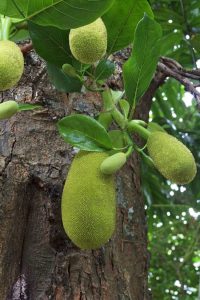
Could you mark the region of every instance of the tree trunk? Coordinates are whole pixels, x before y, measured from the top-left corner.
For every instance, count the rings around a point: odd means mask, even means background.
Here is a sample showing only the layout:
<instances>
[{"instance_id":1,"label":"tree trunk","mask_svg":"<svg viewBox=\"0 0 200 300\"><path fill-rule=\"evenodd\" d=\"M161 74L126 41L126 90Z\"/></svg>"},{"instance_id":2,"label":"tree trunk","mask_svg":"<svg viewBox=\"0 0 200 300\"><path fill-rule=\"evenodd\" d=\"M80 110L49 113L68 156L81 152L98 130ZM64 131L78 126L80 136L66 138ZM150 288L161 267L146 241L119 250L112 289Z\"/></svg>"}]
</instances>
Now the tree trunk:
<instances>
[{"instance_id":1,"label":"tree trunk","mask_svg":"<svg viewBox=\"0 0 200 300\"><path fill-rule=\"evenodd\" d=\"M104 247L94 251L83 251L74 246L65 233L62 226L60 208L63 185L74 154L72 148L61 139L56 128L56 123L58 119L72 112L76 112L96 115L100 109L101 105L100 99L96 95L89 93L85 95L75 94L67 95L56 92L48 81L43 62L32 51L26 58L26 69L25 74L18 87L11 91L2 93L1 100L10 99L15 99L20 102L34 102L38 100L43 102L44 106L41 110L32 112L25 112L18 114L8 121L1 121L0 136L0 251L0 300L7 300L29 299L82 300L100 299L109 300L140 300L149 299L147 285L148 262L146 221L143 198L141 193L140 176L140 163L136 153L116 178L118 198L117 224L114 236ZM142 114L143 118L147 118L149 109L149 101L143 104Z\"/></svg>"}]
</instances>

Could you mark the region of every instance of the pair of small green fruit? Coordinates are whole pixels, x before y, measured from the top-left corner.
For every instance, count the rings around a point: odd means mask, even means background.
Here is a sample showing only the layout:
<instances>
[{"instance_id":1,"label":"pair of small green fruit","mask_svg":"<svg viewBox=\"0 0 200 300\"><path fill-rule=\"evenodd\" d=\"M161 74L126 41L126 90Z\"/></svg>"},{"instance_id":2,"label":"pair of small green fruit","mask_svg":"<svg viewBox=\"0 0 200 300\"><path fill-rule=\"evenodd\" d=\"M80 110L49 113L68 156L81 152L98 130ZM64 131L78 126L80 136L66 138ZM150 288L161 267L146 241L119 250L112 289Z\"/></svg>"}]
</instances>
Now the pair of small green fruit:
<instances>
[{"instance_id":1,"label":"pair of small green fruit","mask_svg":"<svg viewBox=\"0 0 200 300\"><path fill-rule=\"evenodd\" d=\"M96 249L105 244L111 237L115 229L116 216L115 183L114 173L122 167L126 161L126 155L123 153L118 153L110 156L106 153L85 152L80 151L76 156L73 162L68 175L63 192L62 199L62 218L64 229L72 241L79 247L83 249ZM191 182L196 174L196 166L194 158L189 149L174 137L164 132L156 131L151 133L147 141L147 147L149 154L152 159L155 166L164 177L178 184L185 184Z\"/></svg>"},{"instance_id":2,"label":"pair of small green fruit","mask_svg":"<svg viewBox=\"0 0 200 300\"><path fill-rule=\"evenodd\" d=\"M14 42L10 41L0 41L0 91L4 91L13 87L17 84L21 77L23 73L24 69L24 59L22 53L20 49ZM0 104L0 120L8 119L9 118L13 116L19 109L19 108L18 104L14 101L10 100Z\"/></svg>"}]
</instances>

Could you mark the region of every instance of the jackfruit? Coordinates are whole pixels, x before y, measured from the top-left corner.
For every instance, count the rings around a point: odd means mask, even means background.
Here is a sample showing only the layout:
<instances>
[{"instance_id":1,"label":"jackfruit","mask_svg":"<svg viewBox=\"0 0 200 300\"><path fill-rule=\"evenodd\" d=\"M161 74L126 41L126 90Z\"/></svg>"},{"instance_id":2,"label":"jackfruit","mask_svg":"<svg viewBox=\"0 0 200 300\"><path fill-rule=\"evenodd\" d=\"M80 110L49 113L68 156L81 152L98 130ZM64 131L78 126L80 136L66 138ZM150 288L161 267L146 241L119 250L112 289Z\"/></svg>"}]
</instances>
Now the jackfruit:
<instances>
[{"instance_id":1,"label":"jackfruit","mask_svg":"<svg viewBox=\"0 0 200 300\"><path fill-rule=\"evenodd\" d=\"M109 156L105 153L101 153L80 151L75 157L72 163L64 188L62 198L62 218L63 226L67 234L74 244L83 249L95 249L105 244L111 237L115 228L116 214L115 187L114 177L102 174L100 170L100 166L103 160Z\"/></svg>"},{"instance_id":2,"label":"jackfruit","mask_svg":"<svg viewBox=\"0 0 200 300\"><path fill-rule=\"evenodd\" d=\"M100 169L103 174L105 174L109 175L113 174L119 170L126 162L126 157L125 153L121 152L114 154L113 155L106 158L101 164Z\"/></svg>"},{"instance_id":3,"label":"jackfruit","mask_svg":"<svg viewBox=\"0 0 200 300\"><path fill-rule=\"evenodd\" d=\"M192 154L188 148L174 137L166 133L159 131L151 133L151 134L147 142L147 147L149 154L152 159L155 166L164 177L175 183L180 184L186 184L190 182L194 179L197 170L194 158Z\"/></svg>"},{"instance_id":4,"label":"jackfruit","mask_svg":"<svg viewBox=\"0 0 200 300\"><path fill-rule=\"evenodd\" d=\"M166 133L165 129L161 126L158 124L154 122L150 122L148 125L147 129L151 132L159 131L164 132Z\"/></svg>"},{"instance_id":5,"label":"jackfruit","mask_svg":"<svg viewBox=\"0 0 200 300\"><path fill-rule=\"evenodd\" d=\"M21 77L24 69L24 59L20 49L14 42L10 41L0 41L0 91L3 91L11 88L17 84Z\"/></svg>"},{"instance_id":6,"label":"jackfruit","mask_svg":"<svg viewBox=\"0 0 200 300\"><path fill-rule=\"evenodd\" d=\"M105 55L107 48L107 31L105 26L101 18L100 18L95 21L87 25L74 29L70 29L69 40L70 50L75 58L82 63L87 64L92 64L99 60Z\"/></svg>"},{"instance_id":7,"label":"jackfruit","mask_svg":"<svg viewBox=\"0 0 200 300\"><path fill-rule=\"evenodd\" d=\"M18 104L14 101L10 100L0 104L0 120L8 119L9 118L15 114L18 110L19 109Z\"/></svg>"}]
</instances>

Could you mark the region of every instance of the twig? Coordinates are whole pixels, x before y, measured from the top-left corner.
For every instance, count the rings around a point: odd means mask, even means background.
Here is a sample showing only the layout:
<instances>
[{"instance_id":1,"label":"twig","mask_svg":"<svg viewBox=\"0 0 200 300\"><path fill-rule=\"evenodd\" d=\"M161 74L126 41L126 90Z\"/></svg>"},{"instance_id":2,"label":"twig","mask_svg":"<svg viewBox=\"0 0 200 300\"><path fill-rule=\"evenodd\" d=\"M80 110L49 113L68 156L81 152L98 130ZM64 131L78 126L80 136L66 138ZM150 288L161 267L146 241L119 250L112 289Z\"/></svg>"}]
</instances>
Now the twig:
<instances>
[{"instance_id":1,"label":"twig","mask_svg":"<svg viewBox=\"0 0 200 300\"><path fill-rule=\"evenodd\" d=\"M158 65L158 70L159 70L168 76L175 78L178 81L185 87L186 91L190 92L195 98L197 102L198 107L200 110L200 93L195 87L189 79L184 77L184 73L183 75L179 74L179 72L175 72L177 71L173 69L173 70L168 67L168 66L161 62L159 62Z\"/></svg>"},{"instance_id":2,"label":"twig","mask_svg":"<svg viewBox=\"0 0 200 300\"><path fill-rule=\"evenodd\" d=\"M26 54L32 50L33 49L33 45L31 41L30 43L24 45L20 45L21 52L25 55Z\"/></svg>"},{"instance_id":3,"label":"twig","mask_svg":"<svg viewBox=\"0 0 200 300\"><path fill-rule=\"evenodd\" d=\"M200 82L200 69L190 70L185 69L176 61L170 58L161 56L163 57L160 58L161 62L162 62L166 65L171 69L171 68L175 70L177 72L185 77L192 78L190 79L199 80Z\"/></svg>"}]
</instances>

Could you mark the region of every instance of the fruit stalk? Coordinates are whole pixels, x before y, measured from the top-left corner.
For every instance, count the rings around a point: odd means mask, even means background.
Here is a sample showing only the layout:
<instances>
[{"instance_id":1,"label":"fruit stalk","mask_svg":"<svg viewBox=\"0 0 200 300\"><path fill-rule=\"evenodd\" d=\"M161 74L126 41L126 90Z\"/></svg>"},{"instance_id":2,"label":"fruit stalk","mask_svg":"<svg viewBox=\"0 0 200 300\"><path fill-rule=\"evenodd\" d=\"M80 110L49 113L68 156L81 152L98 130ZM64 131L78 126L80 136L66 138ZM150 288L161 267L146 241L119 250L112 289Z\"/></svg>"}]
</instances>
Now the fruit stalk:
<instances>
[{"instance_id":1,"label":"fruit stalk","mask_svg":"<svg viewBox=\"0 0 200 300\"><path fill-rule=\"evenodd\" d=\"M151 134L147 129L142 126L136 121L133 120L128 123L128 128L129 132L133 132L137 133L142 137L147 140Z\"/></svg>"},{"instance_id":2,"label":"fruit stalk","mask_svg":"<svg viewBox=\"0 0 200 300\"><path fill-rule=\"evenodd\" d=\"M102 92L102 96L104 103L104 107L106 107L107 111L111 111L109 112L111 113L113 118L120 127L122 129L124 129L126 126L126 121L124 117L119 111L116 107L113 100L112 95L110 91L111 90L107 88Z\"/></svg>"},{"instance_id":3,"label":"fruit stalk","mask_svg":"<svg viewBox=\"0 0 200 300\"><path fill-rule=\"evenodd\" d=\"M1 40L9 40L11 26L12 24L11 18L7 17L7 16L5 17L1 16L2 29L1 34Z\"/></svg>"}]
</instances>

